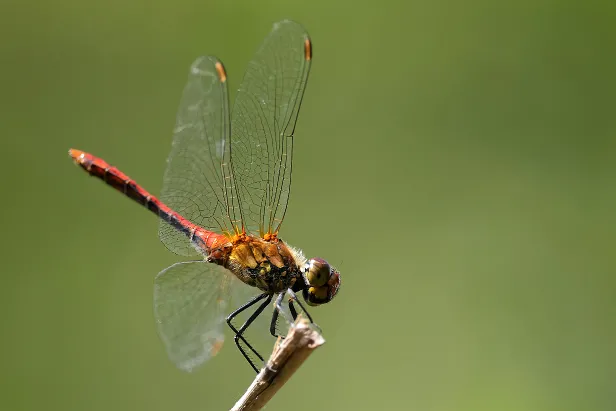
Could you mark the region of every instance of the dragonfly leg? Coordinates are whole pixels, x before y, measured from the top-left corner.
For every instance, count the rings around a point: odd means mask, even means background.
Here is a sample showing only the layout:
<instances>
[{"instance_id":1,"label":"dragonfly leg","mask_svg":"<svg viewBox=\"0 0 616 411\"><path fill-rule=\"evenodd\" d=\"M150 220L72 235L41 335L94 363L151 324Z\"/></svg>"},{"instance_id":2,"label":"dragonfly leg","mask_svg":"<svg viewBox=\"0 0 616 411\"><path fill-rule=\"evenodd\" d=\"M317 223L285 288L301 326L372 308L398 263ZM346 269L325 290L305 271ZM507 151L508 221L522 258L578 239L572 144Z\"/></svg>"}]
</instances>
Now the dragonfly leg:
<instances>
[{"instance_id":1,"label":"dragonfly leg","mask_svg":"<svg viewBox=\"0 0 616 411\"><path fill-rule=\"evenodd\" d=\"M274 311L273 309L272 317L270 325L270 332L273 337L277 338L280 336L276 334L276 325L278 320L279 314L278 310L276 308ZM278 301L276 304L278 305Z\"/></svg>"},{"instance_id":2,"label":"dragonfly leg","mask_svg":"<svg viewBox=\"0 0 616 411\"><path fill-rule=\"evenodd\" d=\"M243 349L239 342L239 338L240 339L245 342L252 352L264 363L264 358L251 346L247 342L244 338L243 334L257 317L259 316L270 303L272 299L273 295L270 294L266 299L254 312L240 328L234 339L239 349L255 371L257 374L260 370L256 367L254 363Z\"/></svg>"},{"instance_id":3,"label":"dragonfly leg","mask_svg":"<svg viewBox=\"0 0 616 411\"><path fill-rule=\"evenodd\" d=\"M277 310L276 308L273 312L270 327L270 332L273 337L277 338L280 336L276 332L276 327L278 319L280 314L280 310L283 310L282 303L285 293L281 293L277 298L276 303ZM289 310L291 315L294 322L297 318L298 314L293 304L293 300L291 298L289 301ZM286 338L283 335L282 338Z\"/></svg>"},{"instance_id":4,"label":"dragonfly leg","mask_svg":"<svg viewBox=\"0 0 616 411\"><path fill-rule=\"evenodd\" d=\"M294 322L297 318L298 314L293 304L293 300L291 298L289 301L289 307L291 314L293 316Z\"/></svg>"},{"instance_id":5,"label":"dragonfly leg","mask_svg":"<svg viewBox=\"0 0 616 411\"><path fill-rule=\"evenodd\" d=\"M227 323L234 333L234 341L244 356L249 362L252 367L258 372L251 359L247 357L247 355L239 343L240 339L261 361L265 361L262 357L250 344L242 335L245 330L265 307L271 300L271 295L267 293L263 293L253 298L231 313L227 318ZM254 313L251 316L252 320L250 319L238 329L234 326L233 321L235 317L268 296L270 297L266 303L261 306L255 311L256 317Z\"/></svg>"},{"instance_id":6,"label":"dragonfly leg","mask_svg":"<svg viewBox=\"0 0 616 411\"><path fill-rule=\"evenodd\" d=\"M243 336L243 334L252 323L263 311L267 307L271 301L273 296L272 294L264 293L250 301L230 315L227 321L236 334L234 340L238 348L254 370L258 373L259 370L240 343L240 339L263 363L264 360L262 356L249 344ZM256 310L255 310L241 327L237 329L231 324L231 320L238 314L262 299L266 298Z\"/></svg>"},{"instance_id":7,"label":"dragonfly leg","mask_svg":"<svg viewBox=\"0 0 616 411\"><path fill-rule=\"evenodd\" d=\"M288 290L290 298L289 302L289 306L294 319L297 317L297 313L294 308L292 304L296 302L307 317L310 322L310 323L314 323L313 319L312 318L304 306L297 297L295 293L291 290Z\"/></svg>"}]
</instances>

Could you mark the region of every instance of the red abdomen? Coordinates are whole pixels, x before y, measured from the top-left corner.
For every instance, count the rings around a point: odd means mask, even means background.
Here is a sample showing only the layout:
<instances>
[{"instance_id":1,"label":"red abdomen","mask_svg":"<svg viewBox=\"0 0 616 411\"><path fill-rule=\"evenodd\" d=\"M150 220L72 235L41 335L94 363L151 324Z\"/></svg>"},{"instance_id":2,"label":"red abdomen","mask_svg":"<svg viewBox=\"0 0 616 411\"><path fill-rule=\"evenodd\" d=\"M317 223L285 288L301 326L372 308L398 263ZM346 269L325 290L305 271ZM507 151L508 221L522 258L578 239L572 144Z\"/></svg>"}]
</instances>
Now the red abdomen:
<instances>
[{"instance_id":1,"label":"red abdomen","mask_svg":"<svg viewBox=\"0 0 616 411\"><path fill-rule=\"evenodd\" d=\"M192 223L171 209L115 167L111 166L102 159L79 150L70 149L69 154L77 164L83 168L87 173L102 180L107 184L148 209L188 237L190 241L203 248L205 254L209 254L212 249L217 248L230 240L224 235L212 232Z\"/></svg>"}]
</instances>

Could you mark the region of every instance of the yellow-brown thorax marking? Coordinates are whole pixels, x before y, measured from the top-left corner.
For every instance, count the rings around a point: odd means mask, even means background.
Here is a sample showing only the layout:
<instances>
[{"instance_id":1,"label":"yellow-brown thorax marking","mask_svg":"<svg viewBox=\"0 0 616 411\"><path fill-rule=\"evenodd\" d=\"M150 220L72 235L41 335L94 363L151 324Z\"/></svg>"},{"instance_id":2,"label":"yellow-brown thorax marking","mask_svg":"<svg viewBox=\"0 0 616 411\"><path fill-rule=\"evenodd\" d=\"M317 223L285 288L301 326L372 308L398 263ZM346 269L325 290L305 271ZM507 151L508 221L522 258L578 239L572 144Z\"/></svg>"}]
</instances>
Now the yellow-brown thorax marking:
<instances>
[{"instance_id":1,"label":"yellow-brown thorax marking","mask_svg":"<svg viewBox=\"0 0 616 411\"><path fill-rule=\"evenodd\" d=\"M292 253L284 242L275 236L267 239L240 234L232 237L229 243L210 254L210 259L233 272L240 280L249 285L256 287L265 292L278 293L292 287L301 276L301 272L294 258Z\"/></svg>"}]
</instances>

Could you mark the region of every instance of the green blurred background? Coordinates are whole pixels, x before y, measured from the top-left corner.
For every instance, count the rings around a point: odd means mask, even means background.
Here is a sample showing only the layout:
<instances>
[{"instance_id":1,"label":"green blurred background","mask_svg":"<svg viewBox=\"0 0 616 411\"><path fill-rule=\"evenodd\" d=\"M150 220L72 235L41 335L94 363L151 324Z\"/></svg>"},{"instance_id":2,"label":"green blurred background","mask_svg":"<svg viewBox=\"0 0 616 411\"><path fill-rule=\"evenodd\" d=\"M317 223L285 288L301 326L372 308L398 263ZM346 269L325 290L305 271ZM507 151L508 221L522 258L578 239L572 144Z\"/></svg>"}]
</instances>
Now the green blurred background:
<instances>
[{"instance_id":1,"label":"green blurred background","mask_svg":"<svg viewBox=\"0 0 616 411\"><path fill-rule=\"evenodd\" d=\"M65 153L70 146L88 151L113 163L154 193L159 193L178 103L190 63L200 54L216 54L226 63L231 90L236 89L249 59L275 21L290 17L304 24L314 40L314 64L296 134L293 194L281 237L313 256L322 256L340 268L344 287L335 302L312 311L328 340L269 405L270 410L358 409L413 410L615 410L616 406L616 234L616 119L614 115L616 6L606 1L425 2L283 1L3 1L0 7L0 124L2 128L2 261L0 363L0 410L228 410L254 377L232 344L195 374L180 373L167 358L156 332L152 314L152 285L155 274L176 260L157 240L157 223L152 215L76 168Z\"/></svg>"}]
</instances>

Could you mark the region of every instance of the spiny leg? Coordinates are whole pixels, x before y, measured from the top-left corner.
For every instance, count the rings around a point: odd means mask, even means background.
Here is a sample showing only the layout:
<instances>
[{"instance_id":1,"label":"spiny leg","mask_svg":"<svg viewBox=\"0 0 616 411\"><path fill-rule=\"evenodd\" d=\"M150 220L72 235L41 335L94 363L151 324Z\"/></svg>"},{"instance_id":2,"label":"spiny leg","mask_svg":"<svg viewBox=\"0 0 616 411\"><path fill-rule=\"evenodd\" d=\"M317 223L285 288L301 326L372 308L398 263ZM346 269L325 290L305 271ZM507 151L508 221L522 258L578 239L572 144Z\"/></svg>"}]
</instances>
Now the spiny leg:
<instances>
[{"instance_id":1,"label":"spiny leg","mask_svg":"<svg viewBox=\"0 0 616 411\"><path fill-rule=\"evenodd\" d=\"M244 342L257 357L263 362L264 360L262 356L243 338L243 334L245 331L251 324L263 311L269 304L273 298L273 294L265 294L269 297L260 305L240 328L234 338L234 340L238 348L255 371L255 372L259 373L259 369L255 365L251 358L247 354L242 347L240 343L240 339Z\"/></svg>"},{"instance_id":2,"label":"spiny leg","mask_svg":"<svg viewBox=\"0 0 616 411\"><path fill-rule=\"evenodd\" d=\"M294 291L290 290L288 290L290 296L289 305L292 306L294 300L297 303L310 322L312 326L316 328L317 329L320 334L321 330L319 326L315 323L314 322L312 318L304 306L301 302L297 297ZM294 308L290 308L294 316L297 316L297 313Z\"/></svg>"},{"instance_id":3,"label":"spiny leg","mask_svg":"<svg viewBox=\"0 0 616 411\"><path fill-rule=\"evenodd\" d=\"M285 295L284 291L277 297L276 302L276 307L278 308L273 311L272 318L270 325L270 332L273 337L277 338L280 336L276 332L276 327L279 316L280 310L283 309L282 305L282 301ZM293 305L293 302L290 298L289 303L289 309L294 323L296 319L298 314ZM283 335L282 338L286 338Z\"/></svg>"},{"instance_id":4,"label":"spiny leg","mask_svg":"<svg viewBox=\"0 0 616 411\"><path fill-rule=\"evenodd\" d=\"M273 337L277 338L279 337L276 333L276 326L278 319L278 311L279 310L275 309L272 314L272 317L270 325L270 332Z\"/></svg>"},{"instance_id":5,"label":"spiny leg","mask_svg":"<svg viewBox=\"0 0 616 411\"><path fill-rule=\"evenodd\" d=\"M297 318L297 313L292 305L294 300L296 302L307 317L310 322L314 324L314 322L312 318L304 306L297 297L295 293L291 290L288 290L290 297L289 304L291 312L295 320L296 316Z\"/></svg>"},{"instance_id":6,"label":"spiny leg","mask_svg":"<svg viewBox=\"0 0 616 411\"><path fill-rule=\"evenodd\" d=\"M255 368L251 360L247 358L245 353L239 345L238 338L242 340L246 345L249 349L257 355L261 361L264 361L260 355L248 342L241 334L238 329L234 326L232 322L235 317L261 300L269 296L271 302L271 295L267 293L264 293L254 297L250 300L231 313L227 318L227 325L231 328L235 335L234 339L240 350L245 357L246 357L253 368Z\"/></svg>"},{"instance_id":7,"label":"spiny leg","mask_svg":"<svg viewBox=\"0 0 616 411\"><path fill-rule=\"evenodd\" d=\"M289 308L294 320L294 322L297 318L298 314L293 304L293 300L291 298L289 301Z\"/></svg>"},{"instance_id":8,"label":"spiny leg","mask_svg":"<svg viewBox=\"0 0 616 411\"><path fill-rule=\"evenodd\" d=\"M270 332L273 337L278 338L279 336L276 332L276 327L279 316L279 312L277 309L273 311L272 316L270 327ZM290 303L290 311L294 322L297 318L297 313L291 302ZM285 335L280 337L285 338Z\"/></svg>"},{"instance_id":9,"label":"spiny leg","mask_svg":"<svg viewBox=\"0 0 616 411\"><path fill-rule=\"evenodd\" d=\"M299 300L294 292L290 289L278 295L275 304L276 308L274 311L270 325L270 333L275 337L279 337L276 333L276 326L279 316L282 315L289 324L292 325L298 317L298 313L294 306L294 302L297 303L308 319L312 324L316 326L312 318L304 306ZM289 311L288 313L282 305L282 301L287 291L289 294Z\"/></svg>"}]
</instances>

